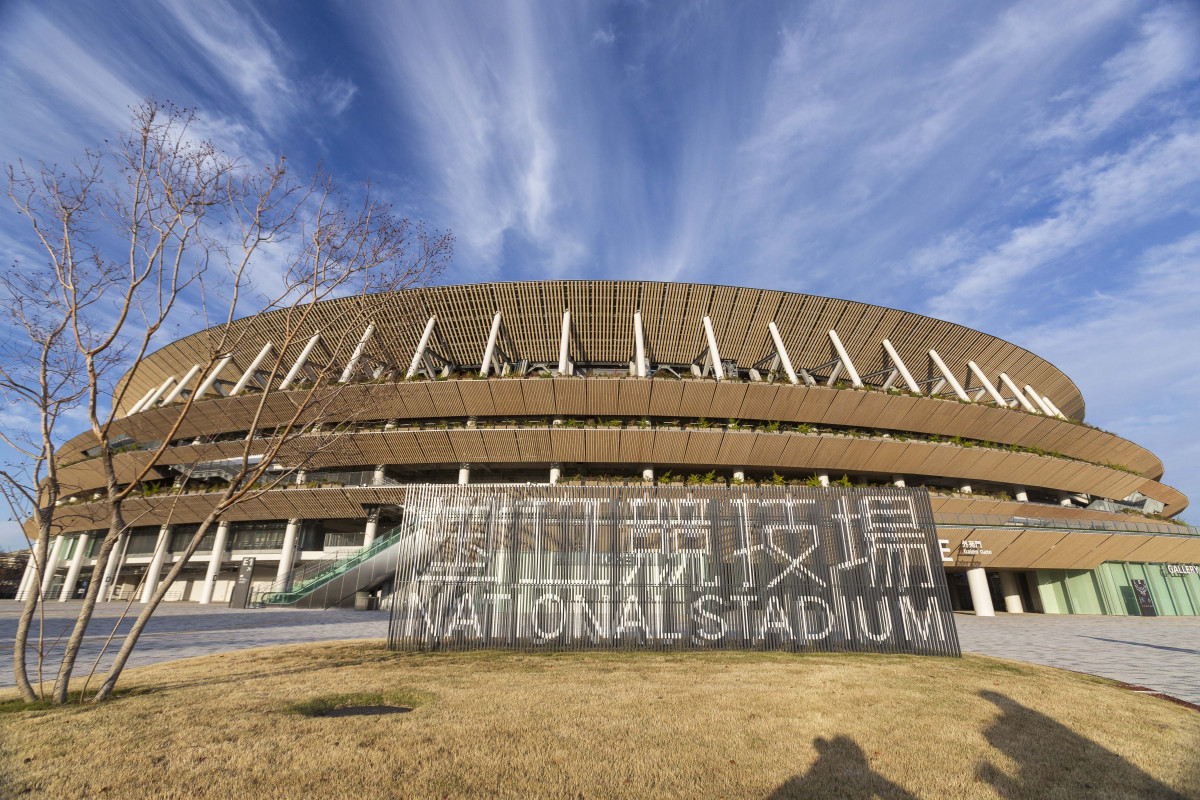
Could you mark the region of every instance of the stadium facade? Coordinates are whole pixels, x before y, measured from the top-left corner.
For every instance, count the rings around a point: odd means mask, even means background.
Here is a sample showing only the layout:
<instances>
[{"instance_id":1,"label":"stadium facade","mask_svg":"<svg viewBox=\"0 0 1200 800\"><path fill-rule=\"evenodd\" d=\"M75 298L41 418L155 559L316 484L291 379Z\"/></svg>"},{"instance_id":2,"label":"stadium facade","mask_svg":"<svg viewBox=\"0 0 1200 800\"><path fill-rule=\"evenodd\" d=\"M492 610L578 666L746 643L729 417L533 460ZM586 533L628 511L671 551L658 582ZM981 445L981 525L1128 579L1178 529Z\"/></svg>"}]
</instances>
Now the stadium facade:
<instances>
[{"instance_id":1,"label":"stadium facade","mask_svg":"<svg viewBox=\"0 0 1200 800\"><path fill-rule=\"evenodd\" d=\"M435 287L392 293L363 330L346 330L354 297L320 303L287 356L287 383L302 382L307 367L340 359L345 435L310 458L294 481L231 510L188 562L168 600L227 603L239 585L302 605L326 605L388 594L407 492L432 484L696 486L789 484L927 487L954 608L976 612L1200 615L1200 530L1172 523L1188 499L1164 482L1162 462L1142 446L1086 424L1084 399L1075 384L1055 366L1013 343L956 324L874 305L771 290L642 281L543 281ZM126 504L126 518L137 521L116 547L99 592L105 602L147 597L213 504L224 461L241 452L264 379L259 365L278 339L283 311L239 320L242 345L205 376L196 364L206 359L204 332L183 338L146 357L124 377L116 466L129 475L171 429L179 404L196 391L196 402L148 480L152 490ZM51 600L82 596L105 523L102 505L90 502L104 482L87 433L64 445L62 479L70 488L40 590ZM266 425L289 408L285 390L268 398ZM358 345L341 356L325 348L335 335ZM30 567L17 597L39 589Z\"/></svg>"}]
</instances>

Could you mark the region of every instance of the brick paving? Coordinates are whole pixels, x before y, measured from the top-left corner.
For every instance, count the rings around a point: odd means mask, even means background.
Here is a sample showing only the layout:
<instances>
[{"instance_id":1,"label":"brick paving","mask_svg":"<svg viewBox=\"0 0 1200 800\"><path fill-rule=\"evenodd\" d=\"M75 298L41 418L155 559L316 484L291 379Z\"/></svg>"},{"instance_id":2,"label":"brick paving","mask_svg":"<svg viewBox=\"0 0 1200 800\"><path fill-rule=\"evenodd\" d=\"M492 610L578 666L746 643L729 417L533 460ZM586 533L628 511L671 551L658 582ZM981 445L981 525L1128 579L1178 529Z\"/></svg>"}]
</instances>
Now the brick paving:
<instances>
[{"instance_id":1,"label":"brick paving","mask_svg":"<svg viewBox=\"0 0 1200 800\"><path fill-rule=\"evenodd\" d=\"M968 614L955 615L963 651L1091 673L1147 687L1200 705L1200 618L1148 618L1040 615L999 615L994 618L978 618ZM184 604L167 604L158 609L131 660L130 666L140 666L189 657L263 646L335 640L380 639L386 636L387 612L275 610L235 610ZM91 665L124 605L104 604L94 618L79 663ZM49 603L46 612L46 642L51 642L70 627L79 603ZM21 605L15 601L0 601L0 655L6 662ZM0 687L13 686L11 669L0 669ZM135 604L120 626L121 633L128 629L140 606ZM102 670L109 663L115 643L101 661Z\"/></svg>"}]
</instances>

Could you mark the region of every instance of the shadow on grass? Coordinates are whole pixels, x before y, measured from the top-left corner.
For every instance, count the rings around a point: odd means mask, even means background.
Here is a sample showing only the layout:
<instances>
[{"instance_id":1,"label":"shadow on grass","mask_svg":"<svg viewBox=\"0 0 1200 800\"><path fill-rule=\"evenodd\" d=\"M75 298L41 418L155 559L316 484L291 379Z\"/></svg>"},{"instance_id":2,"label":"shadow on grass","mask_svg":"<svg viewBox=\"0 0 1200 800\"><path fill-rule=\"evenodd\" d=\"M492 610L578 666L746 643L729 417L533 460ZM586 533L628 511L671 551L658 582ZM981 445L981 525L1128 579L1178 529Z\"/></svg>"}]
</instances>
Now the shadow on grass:
<instances>
[{"instance_id":1,"label":"shadow on grass","mask_svg":"<svg viewBox=\"0 0 1200 800\"><path fill-rule=\"evenodd\" d=\"M995 705L1001 712L983 732L984 739L998 752L1016 764L1011 775L988 760L980 763L975 777L988 784L1003 798L1030 800L1045 798L1144 798L1158 800L1183 800L1183 796L1134 766L1129 761L1050 718L996 692L982 691L979 696ZM917 796L873 770L865 752L852 738L841 736L828 740L822 737L813 741L819 757L806 773L793 777L775 789L766 800L821 798L908 800ZM1146 746L1154 747L1153 739L1147 739Z\"/></svg>"}]
</instances>

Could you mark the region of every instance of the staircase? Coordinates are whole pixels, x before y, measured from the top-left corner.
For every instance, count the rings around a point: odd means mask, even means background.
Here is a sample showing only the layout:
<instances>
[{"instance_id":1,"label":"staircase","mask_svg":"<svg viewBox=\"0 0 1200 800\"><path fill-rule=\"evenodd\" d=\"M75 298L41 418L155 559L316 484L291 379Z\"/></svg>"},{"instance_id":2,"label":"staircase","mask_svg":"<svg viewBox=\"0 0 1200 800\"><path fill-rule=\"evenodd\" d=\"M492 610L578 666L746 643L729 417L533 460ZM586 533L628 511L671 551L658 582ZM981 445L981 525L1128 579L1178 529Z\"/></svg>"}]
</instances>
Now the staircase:
<instances>
[{"instance_id":1,"label":"staircase","mask_svg":"<svg viewBox=\"0 0 1200 800\"><path fill-rule=\"evenodd\" d=\"M296 608L332 608L351 598L358 592L374 588L395 574L401 551L408 540L422 535L420 527L411 523L402 523L374 541L369 545L345 557L334 556L327 559L302 565L290 577L252 595L250 605L254 607L275 606L288 606Z\"/></svg>"}]
</instances>

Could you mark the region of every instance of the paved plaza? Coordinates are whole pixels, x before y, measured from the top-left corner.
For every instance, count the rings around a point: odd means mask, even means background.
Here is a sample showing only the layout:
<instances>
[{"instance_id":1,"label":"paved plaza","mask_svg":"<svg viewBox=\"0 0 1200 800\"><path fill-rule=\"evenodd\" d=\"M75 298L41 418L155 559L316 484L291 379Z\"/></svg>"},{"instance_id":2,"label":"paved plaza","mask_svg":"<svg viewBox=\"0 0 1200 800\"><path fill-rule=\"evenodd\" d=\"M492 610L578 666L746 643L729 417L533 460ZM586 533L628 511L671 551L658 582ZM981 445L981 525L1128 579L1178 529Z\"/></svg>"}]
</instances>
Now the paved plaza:
<instances>
[{"instance_id":1,"label":"paved plaza","mask_svg":"<svg viewBox=\"0 0 1200 800\"><path fill-rule=\"evenodd\" d=\"M1150 688L1200 705L1200 618L1148 618L1040 615L1000 615L994 618L978 618L968 614L955 614L963 652L983 654L1094 674ZM386 636L387 612L272 610L236 610L184 604L162 605L149 625L129 663L131 667L208 654L256 647L335 640L382 639ZM84 673L96 658L124 605L102 605L95 616L79 660ZM46 608L45 643L60 650L78 609L78 603L50 603ZM9 653L20 609L18 602L0 600L0 654ZM119 627L119 634L127 631L141 606L134 605ZM0 686L13 686L11 669L0 670ZM100 662L105 669L119 643L115 639Z\"/></svg>"}]
</instances>

